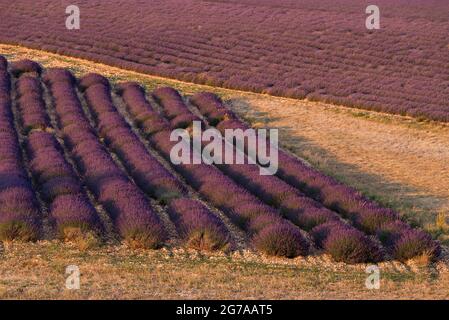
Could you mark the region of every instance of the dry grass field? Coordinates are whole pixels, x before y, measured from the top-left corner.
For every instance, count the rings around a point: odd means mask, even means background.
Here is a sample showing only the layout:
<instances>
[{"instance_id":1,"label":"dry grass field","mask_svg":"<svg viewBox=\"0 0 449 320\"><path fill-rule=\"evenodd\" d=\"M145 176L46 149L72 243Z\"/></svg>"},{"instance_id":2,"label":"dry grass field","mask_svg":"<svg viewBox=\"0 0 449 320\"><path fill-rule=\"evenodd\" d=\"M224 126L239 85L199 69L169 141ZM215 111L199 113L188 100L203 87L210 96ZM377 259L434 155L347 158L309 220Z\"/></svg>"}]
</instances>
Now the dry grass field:
<instances>
[{"instance_id":1,"label":"dry grass field","mask_svg":"<svg viewBox=\"0 0 449 320\"><path fill-rule=\"evenodd\" d=\"M205 90L219 93L240 116L255 126L279 128L281 144L319 169L358 189L368 196L399 211L411 222L422 226L445 244L443 261L428 266L419 261L411 261L407 264L387 262L381 264L381 289L369 290L365 287L366 265L351 266L333 263L326 257L297 258L292 260L266 258L247 251L240 251L229 254L205 255L189 250L166 248L156 252L132 250L123 246L113 245L81 250L76 245L45 241L32 244L6 244L0 247L0 298L60 298L67 299L84 298L93 299L104 298L195 299L199 298L296 299L364 299L449 298L449 220L449 125L398 116L388 115L313 102L288 99L197 85L145 75L87 61L9 45L0 45L0 53L11 60L29 58L41 63L46 67L63 67L71 69L77 76L91 71L101 73L117 81L131 80L140 82L150 89L162 85L169 85L187 94ZM69 265L78 265L81 272L81 290L65 290L65 268Z\"/></svg>"},{"instance_id":2,"label":"dry grass field","mask_svg":"<svg viewBox=\"0 0 449 320\"><path fill-rule=\"evenodd\" d=\"M280 259L269 259L246 252L238 252L231 255L204 255L197 252L179 249L164 249L157 251L140 251L121 246L107 246L100 248L81 251L75 246L53 242L41 242L34 244L18 244L6 245L0 257L0 298L5 299L190 299L449 299L449 270L447 262L428 267L422 267L415 263L404 264L385 263L380 265L380 290L368 290L365 285L366 278L365 265L352 266L332 263L329 259L322 257L297 258L292 260ZM81 272L79 290L66 290L66 267L70 265L77 265Z\"/></svg>"}]
</instances>

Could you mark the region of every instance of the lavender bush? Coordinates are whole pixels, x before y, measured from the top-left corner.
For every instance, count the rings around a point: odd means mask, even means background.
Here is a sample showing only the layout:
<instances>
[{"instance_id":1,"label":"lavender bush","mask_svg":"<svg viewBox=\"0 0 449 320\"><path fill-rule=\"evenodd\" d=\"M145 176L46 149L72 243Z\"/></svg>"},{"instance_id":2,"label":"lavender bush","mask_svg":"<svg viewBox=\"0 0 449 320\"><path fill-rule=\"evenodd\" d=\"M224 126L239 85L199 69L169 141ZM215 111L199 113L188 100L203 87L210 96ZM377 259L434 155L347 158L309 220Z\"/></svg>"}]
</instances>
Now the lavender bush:
<instances>
[{"instance_id":1,"label":"lavender bush","mask_svg":"<svg viewBox=\"0 0 449 320\"><path fill-rule=\"evenodd\" d=\"M327 222L312 229L311 234L316 244L330 254L334 260L349 263L354 263L377 262L383 259L383 254L381 250L374 242L361 232L341 222Z\"/></svg>"},{"instance_id":2,"label":"lavender bush","mask_svg":"<svg viewBox=\"0 0 449 320\"><path fill-rule=\"evenodd\" d=\"M185 198L180 198L171 202L169 209L169 213L171 218L174 222L179 232L187 245L196 249L213 251L223 249L230 244L229 233L221 221L203 204L196 200Z\"/></svg>"}]
</instances>

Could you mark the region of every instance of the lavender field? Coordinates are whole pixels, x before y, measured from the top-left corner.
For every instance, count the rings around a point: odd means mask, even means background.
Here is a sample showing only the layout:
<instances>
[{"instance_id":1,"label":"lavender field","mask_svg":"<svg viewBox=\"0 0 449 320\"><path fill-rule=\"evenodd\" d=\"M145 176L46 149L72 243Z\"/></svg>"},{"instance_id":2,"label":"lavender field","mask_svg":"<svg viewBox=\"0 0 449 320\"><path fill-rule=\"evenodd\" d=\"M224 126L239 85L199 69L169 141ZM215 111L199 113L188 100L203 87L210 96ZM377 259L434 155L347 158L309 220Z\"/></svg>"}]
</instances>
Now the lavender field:
<instances>
[{"instance_id":1,"label":"lavender field","mask_svg":"<svg viewBox=\"0 0 449 320\"><path fill-rule=\"evenodd\" d=\"M223 315L275 318L298 311L279 304L277 300L378 299L449 299L449 0L77 0L0 0L0 301L12 299L153 300L144 312L160 311L170 317L213 318ZM314 315L326 309L313 307Z\"/></svg>"},{"instance_id":2,"label":"lavender field","mask_svg":"<svg viewBox=\"0 0 449 320\"><path fill-rule=\"evenodd\" d=\"M398 213L369 200L356 191L313 169L286 151L279 150L279 171L275 176L259 176L258 164L173 164L170 160L170 153L175 143L169 139L173 129L191 127L193 120L201 121L204 127L216 127L220 132L228 128L249 128L213 93L199 93L188 98L170 87L160 87L148 93L136 82L111 83L107 78L93 72L77 79L68 69L55 68L45 69L31 60L8 62L0 56L0 237L2 241L50 239L71 240L75 237L90 237L103 241L114 238L136 248L159 249L171 244L207 251L236 251L236 242L243 241L243 246L266 255L290 258L301 256L328 254L335 260L351 264L392 260L405 261L424 254L434 261L440 254L440 245L425 232L402 221ZM243 239L236 239L236 230L243 235Z\"/></svg>"},{"instance_id":3,"label":"lavender field","mask_svg":"<svg viewBox=\"0 0 449 320\"><path fill-rule=\"evenodd\" d=\"M365 9L369 2L356 0L331 1L253 0L234 1L230 0L167 0L163 1L113 0L109 1L81 0L77 2L81 12L81 30L67 30L64 23L64 13L69 1L30 0L19 0L11 2L0 1L0 41L87 59L141 72L197 83L295 98L321 101L342 105L445 122L449 121L449 5L446 0L376 1L381 11L381 30L366 30L365 25Z\"/></svg>"}]
</instances>

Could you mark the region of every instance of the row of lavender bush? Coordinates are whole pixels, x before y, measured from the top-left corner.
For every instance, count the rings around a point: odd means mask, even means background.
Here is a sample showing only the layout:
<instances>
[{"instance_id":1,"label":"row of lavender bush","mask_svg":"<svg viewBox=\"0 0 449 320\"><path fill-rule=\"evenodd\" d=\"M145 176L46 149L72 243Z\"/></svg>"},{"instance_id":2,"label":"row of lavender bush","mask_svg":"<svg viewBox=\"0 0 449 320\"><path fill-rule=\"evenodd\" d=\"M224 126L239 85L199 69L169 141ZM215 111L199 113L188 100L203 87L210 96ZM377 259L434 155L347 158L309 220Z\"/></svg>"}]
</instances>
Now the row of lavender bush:
<instances>
[{"instance_id":1,"label":"row of lavender bush","mask_svg":"<svg viewBox=\"0 0 449 320\"><path fill-rule=\"evenodd\" d=\"M97 213L84 192L81 184L71 165L65 160L63 151L52 133L46 132L52 129L46 110L39 78L28 74L20 76L16 83L17 100L21 121L21 126L26 135L26 148L32 176L41 193L44 202L49 209L50 216L56 227L58 238L72 237L76 234L82 236L89 232L98 233L100 225Z\"/></svg>"},{"instance_id":2,"label":"row of lavender bush","mask_svg":"<svg viewBox=\"0 0 449 320\"><path fill-rule=\"evenodd\" d=\"M92 128L84 112L76 91L74 77L66 70L52 69L47 71L44 77L51 91L58 120L66 145L70 150L73 157L89 188L110 215L119 234L128 243L133 246L149 248L158 248L163 244L167 237L166 231L159 218L142 192L134 185L117 165L111 156L104 148Z\"/></svg>"},{"instance_id":3,"label":"row of lavender bush","mask_svg":"<svg viewBox=\"0 0 449 320\"><path fill-rule=\"evenodd\" d=\"M274 225L272 219L283 221L277 210L261 202L222 173L213 166L201 165L180 165L175 167L184 174L189 182L217 206L221 206L224 211L228 212L236 223L252 233L259 232L255 237L255 242L262 250L275 253L281 252L277 247L286 245L282 234L285 230ZM381 257L381 253L375 244L360 232L348 226L344 230L353 230L349 234L349 241L341 237L333 242L347 243L332 251L327 250L331 246L322 245L336 260L355 263L365 261L378 261ZM166 88L162 88L154 92L154 96L159 102L168 101L169 108L164 108L164 113L170 122L165 121L165 128L177 128L178 118L183 117L192 119L197 119L180 100L177 92ZM125 101L129 100L128 107L135 118L141 113L151 110L152 118L160 124L157 114L146 100L143 91L136 86L128 85L128 92L124 92ZM173 143L169 142L169 133L162 129L159 133L150 132L148 137L162 152L168 158ZM284 195L288 196L290 191L292 199L296 196L300 197L299 193L292 188L284 189ZM339 221L337 216L327 210L328 214L334 218L323 219L323 223L327 221ZM218 181L215 187L208 181ZM320 211L320 206L315 206L316 212ZM290 212L293 218L295 210L293 208ZM240 194L237 190L241 190L245 194ZM136 121L139 126L144 123ZM276 195L282 198L281 192ZM251 228L255 228L253 232Z\"/></svg>"},{"instance_id":4,"label":"row of lavender bush","mask_svg":"<svg viewBox=\"0 0 449 320\"><path fill-rule=\"evenodd\" d=\"M433 258L439 254L440 250L439 245L431 240L430 236L421 230L413 229L407 224L401 221L398 213L390 209L383 208L378 204L368 199L355 190L337 181L306 165L295 157L282 150L278 150L279 154L279 169L277 173L278 177L320 202L325 206L340 213L344 218L348 219L357 227L369 234L377 235L395 258L405 260L424 253L428 254ZM189 101L195 106L208 122L222 132L230 128L234 129L238 128L244 130L250 128L247 124L240 120L221 100L217 95L205 92L196 94Z\"/></svg>"},{"instance_id":5,"label":"row of lavender bush","mask_svg":"<svg viewBox=\"0 0 449 320\"><path fill-rule=\"evenodd\" d=\"M278 177L260 176L257 165L220 165L218 170L214 165L172 165L203 197L222 210L237 224L249 233L255 247L268 254L290 257L309 254L310 244L304 233L288 221L289 220L309 232L316 245L332 255L335 260L353 263L382 260L383 250L371 239L351 225L377 237L395 259L404 260L426 253L432 258L437 257L440 251L439 245L421 230L413 229L398 218L398 214L364 198L355 191L306 166L292 155L280 150L280 170ZM76 79L65 69L49 69L42 77L51 90L60 132L89 188L111 216L120 235L132 244L154 248L161 247L167 236L164 227L141 190L132 183L103 146L99 138L118 156L129 174L146 193L165 204L181 236L190 246L201 249L217 249L225 247L229 242L229 234L222 222L202 202L190 198L181 182L175 177L152 155L113 104L108 79L93 73L80 79L78 86L84 93L95 123L94 129L84 112L75 87ZM51 128L43 99L39 78L41 67L32 61L26 60L11 64L11 73L19 78L16 87L20 124L27 139L26 149L31 162L31 172L60 231L65 227L77 227L94 231L100 228L98 218L71 166L66 162L63 152L53 134L44 131ZM202 93L193 97L191 101L205 117L205 122L190 111L178 92L170 88L161 88L154 91L153 96L163 107L164 118L149 103L142 88L135 83L124 83L117 86L117 93L121 96L132 119L152 145L168 160L175 142L170 141L171 129L188 128L194 120L201 120L204 125L215 125L221 131L227 128L249 128L214 95ZM35 239L38 235L38 206L21 159L21 152L11 110L11 88L6 59L0 59L0 129L1 139L0 174L2 178L0 185L0 234L3 239ZM303 178L308 169L316 175L314 181L323 178L312 193ZM344 197L339 194L327 194L333 191L352 192ZM332 197L341 201L331 205ZM336 211L351 224L343 220L332 210ZM200 156L193 149L192 157Z\"/></svg>"},{"instance_id":6,"label":"row of lavender bush","mask_svg":"<svg viewBox=\"0 0 449 320\"><path fill-rule=\"evenodd\" d=\"M380 250L375 243L361 232L356 230L351 226L344 223L336 213L324 207L319 203L312 199L307 197L296 189L275 176L267 175L261 175L257 165L249 164L247 161L243 164L215 164L221 171L255 195L259 197L265 203L279 210L285 217L304 230L309 231L318 226L331 221L336 223L330 225L336 227L341 224L345 226L346 233L341 234L340 244L341 250L348 255L343 257L336 249L327 251L337 260L342 260L348 262L355 262L376 261L382 259L382 255ZM193 114L189 109L178 92L172 88L165 87L157 89L153 92L153 96L162 106L166 113L176 113L175 119L181 116L193 116ZM355 254L354 243L358 243L357 254ZM330 248L326 241L324 249ZM174 104L178 106L176 109L173 108ZM172 127L176 125L171 121ZM334 243L338 241L335 238ZM226 151L223 149L222 154Z\"/></svg>"},{"instance_id":7,"label":"row of lavender bush","mask_svg":"<svg viewBox=\"0 0 449 320\"><path fill-rule=\"evenodd\" d=\"M174 169L178 171L201 195L215 206L224 211L234 223L249 233L255 247L259 250L271 255L294 257L300 255L307 255L309 251L309 243L301 234L300 230L285 220L272 208L264 204L212 166L201 164L199 165L173 165ZM120 86L118 92L124 100L127 109L137 125L145 134L150 143L162 154L164 158L170 161L170 152L175 143L170 140L171 128L169 123L163 119L147 100L143 90L138 84L128 83ZM192 151L192 156L196 155Z\"/></svg>"},{"instance_id":8,"label":"row of lavender bush","mask_svg":"<svg viewBox=\"0 0 449 320\"><path fill-rule=\"evenodd\" d=\"M109 84L108 80L96 74L89 74L80 79L80 87L84 90L84 94L89 108L93 114L99 136L104 139L105 142L116 155L121 159L123 164L141 189L152 196L165 203L170 201L171 198L177 198L185 194L185 189L181 184L156 158L149 154L145 147L115 107L111 98ZM96 83L93 78L97 79Z\"/></svg>"},{"instance_id":9,"label":"row of lavender bush","mask_svg":"<svg viewBox=\"0 0 449 320\"><path fill-rule=\"evenodd\" d=\"M93 114L99 136L103 139L108 146L120 159L130 174L142 190L161 202L170 204L169 213L181 237L187 245L198 249L215 250L224 248L229 243L229 233L219 219L199 201L187 198L187 193L181 182L166 169L155 157L150 154L144 145L115 107L111 97L108 79L96 74L89 74L80 79L79 85L84 92L90 110Z\"/></svg>"},{"instance_id":10,"label":"row of lavender bush","mask_svg":"<svg viewBox=\"0 0 449 320\"><path fill-rule=\"evenodd\" d=\"M38 204L26 171L23 165L21 151L17 133L14 126L14 117L12 112L11 91L11 81L8 72L8 64L5 58L0 55L0 240L21 240L26 241L38 239L40 226L39 221L40 216Z\"/></svg>"}]
</instances>

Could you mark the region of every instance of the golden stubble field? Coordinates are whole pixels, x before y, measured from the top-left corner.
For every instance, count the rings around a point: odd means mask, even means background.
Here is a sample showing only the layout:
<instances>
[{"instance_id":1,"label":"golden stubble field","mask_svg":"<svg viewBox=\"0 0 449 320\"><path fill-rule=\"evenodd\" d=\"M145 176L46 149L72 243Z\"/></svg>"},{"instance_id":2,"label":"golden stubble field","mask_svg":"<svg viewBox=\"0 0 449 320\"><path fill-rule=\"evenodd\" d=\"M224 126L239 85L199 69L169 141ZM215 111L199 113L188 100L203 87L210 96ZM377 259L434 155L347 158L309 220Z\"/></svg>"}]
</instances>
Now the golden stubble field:
<instances>
[{"instance_id":1,"label":"golden stubble field","mask_svg":"<svg viewBox=\"0 0 449 320\"><path fill-rule=\"evenodd\" d=\"M387 262L381 265L381 290L368 290L365 286L365 265L349 266L333 263L326 257L297 258L293 260L271 259L246 251L225 255L203 254L187 250L167 248L157 252L132 250L120 245L105 246L81 251L74 245L43 241L33 244L5 244L0 249L0 298L148 298L152 299L177 298L262 298L271 299L394 298L449 298L448 250L446 246L444 260L432 266L422 266L416 261L405 264ZM444 243L449 244L449 160L449 126L442 124L313 102L287 99L186 83L141 74L83 60L15 46L0 45L0 53L12 60L26 58L35 60L47 67L67 67L78 75L89 72L99 72L117 81L130 80L141 82L149 89L162 85L171 85L187 94L204 90L216 92L223 96L237 113L257 127L279 128L281 144L319 169L362 191L366 195L398 210L411 222L421 225ZM79 265L81 273L81 290L65 290L65 268L72 264Z\"/></svg>"},{"instance_id":2,"label":"golden stubble field","mask_svg":"<svg viewBox=\"0 0 449 320\"><path fill-rule=\"evenodd\" d=\"M449 299L449 269L446 261L430 266L421 266L414 262L403 264L388 262L379 265L380 277L380 289L367 289L365 282L369 275L366 271L367 265L349 265L333 263L328 257L322 255L303 258L299 257L291 260L268 258L246 251L235 252L229 255L221 254L204 254L190 250L166 248L158 251L134 250L121 245L107 246L81 251L74 245L55 242L44 241L34 244L6 244L2 250L0 261L0 299L211 299ZM80 269L80 290L67 290L66 283L70 273L66 275L66 267L75 265Z\"/></svg>"}]
</instances>

